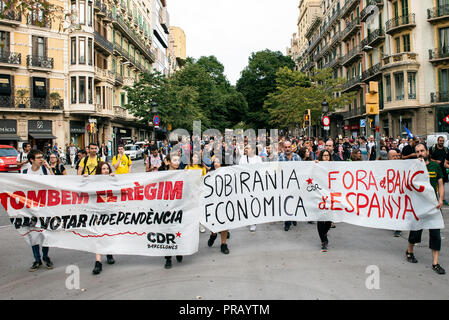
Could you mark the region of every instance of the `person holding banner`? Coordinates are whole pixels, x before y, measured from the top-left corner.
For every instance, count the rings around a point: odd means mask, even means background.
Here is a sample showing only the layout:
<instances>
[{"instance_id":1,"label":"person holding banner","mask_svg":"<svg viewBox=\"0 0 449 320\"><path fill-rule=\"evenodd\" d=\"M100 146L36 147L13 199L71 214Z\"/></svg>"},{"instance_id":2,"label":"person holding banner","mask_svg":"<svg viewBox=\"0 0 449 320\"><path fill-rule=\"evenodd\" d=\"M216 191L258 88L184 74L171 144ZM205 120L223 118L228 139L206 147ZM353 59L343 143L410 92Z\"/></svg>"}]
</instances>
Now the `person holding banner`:
<instances>
[{"instance_id":1,"label":"person holding banner","mask_svg":"<svg viewBox=\"0 0 449 320\"><path fill-rule=\"evenodd\" d=\"M40 255L40 244L42 246L43 238L41 233L35 234L28 234L28 238L32 246L32 250L34 257L35 261L32 266L29 270L31 272L35 271L42 266L42 261L43 260L46 263L47 269L53 269L53 264L48 255L49 251L49 247L42 247L42 259ZM23 170L22 174L45 175L55 175L46 161L42 152L38 150L31 150L28 155L28 160L31 165L29 168Z\"/></svg>"},{"instance_id":2,"label":"person holding banner","mask_svg":"<svg viewBox=\"0 0 449 320\"><path fill-rule=\"evenodd\" d=\"M415 146L413 146L417 156L421 161L425 161L429 175L430 183L434 189L438 202L437 209L441 209L443 205L444 195L444 191L443 174L440 167L436 162L430 161L429 150L425 144L420 143ZM433 260L432 269L438 274L445 274L445 270L439 265L439 253L441 249L441 238L440 229L429 229L429 247L432 251ZM414 255L414 245L421 242L421 238L423 230L412 231L409 233L408 244L408 249L406 252L407 261L411 263L416 263L418 262Z\"/></svg>"},{"instance_id":3,"label":"person holding banner","mask_svg":"<svg viewBox=\"0 0 449 320\"><path fill-rule=\"evenodd\" d=\"M321 252L327 252L328 250L328 239L327 235L332 225L332 221L318 221L317 224L318 233L321 241ZM321 151L317 160L314 161L317 163L321 161L332 161L332 156L330 151L326 149L325 149Z\"/></svg>"},{"instance_id":4,"label":"person holding banner","mask_svg":"<svg viewBox=\"0 0 449 320\"><path fill-rule=\"evenodd\" d=\"M167 170L179 170L181 157L175 153L171 153L166 156L164 160L167 166ZM171 256L165 256L166 261L164 266L166 269L170 269L172 267L172 263ZM181 263L183 259L183 255L178 255L177 254L176 259L179 263Z\"/></svg>"},{"instance_id":5,"label":"person holding banner","mask_svg":"<svg viewBox=\"0 0 449 320\"><path fill-rule=\"evenodd\" d=\"M279 155L278 160L279 161L302 161L301 157L297 154L292 152L292 145L290 141L284 141L283 146L284 152ZM284 229L287 233L289 230L292 223L295 227L297 225L297 221L285 221L284 225Z\"/></svg>"},{"instance_id":6,"label":"person holding banner","mask_svg":"<svg viewBox=\"0 0 449 320\"><path fill-rule=\"evenodd\" d=\"M99 164L95 173L97 175L109 175L114 176L114 174L111 167L108 162L101 161ZM96 260L95 265L93 270L93 274L95 275L99 274L102 270L101 256L100 254L96 254ZM110 264L114 264L115 262L113 255L107 255L107 263Z\"/></svg>"},{"instance_id":7,"label":"person holding banner","mask_svg":"<svg viewBox=\"0 0 449 320\"><path fill-rule=\"evenodd\" d=\"M229 237L229 230L225 230L220 233L221 235L221 247L220 249L223 254L229 254L229 250L227 245L226 242ZM212 247L217 237L217 233L211 233L210 237L208 241L208 247ZM213 170L217 170L221 167L221 163L219 158L214 158L214 165Z\"/></svg>"}]
</instances>

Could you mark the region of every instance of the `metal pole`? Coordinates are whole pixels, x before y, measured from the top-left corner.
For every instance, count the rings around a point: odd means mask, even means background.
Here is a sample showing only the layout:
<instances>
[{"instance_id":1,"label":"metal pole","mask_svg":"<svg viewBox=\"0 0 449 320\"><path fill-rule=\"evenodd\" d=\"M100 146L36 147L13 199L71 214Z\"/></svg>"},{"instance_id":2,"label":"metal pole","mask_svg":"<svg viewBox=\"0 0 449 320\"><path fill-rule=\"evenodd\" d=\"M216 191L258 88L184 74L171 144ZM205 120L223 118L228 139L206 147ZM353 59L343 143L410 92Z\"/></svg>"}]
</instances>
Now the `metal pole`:
<instances>
[{"instance_id":1,"label":"metal pole","mask_svg":"<svg viewBox=\"0 0 449 320\"><path fill-rule=\"evenodd\" d=\"M378 131L377 129L379 126L379 114L376 114L375 117L375 126L376 130L375 134L376 144L376 152L377 158L380 154L380 127Z\"/></svg>"}]
</instances>

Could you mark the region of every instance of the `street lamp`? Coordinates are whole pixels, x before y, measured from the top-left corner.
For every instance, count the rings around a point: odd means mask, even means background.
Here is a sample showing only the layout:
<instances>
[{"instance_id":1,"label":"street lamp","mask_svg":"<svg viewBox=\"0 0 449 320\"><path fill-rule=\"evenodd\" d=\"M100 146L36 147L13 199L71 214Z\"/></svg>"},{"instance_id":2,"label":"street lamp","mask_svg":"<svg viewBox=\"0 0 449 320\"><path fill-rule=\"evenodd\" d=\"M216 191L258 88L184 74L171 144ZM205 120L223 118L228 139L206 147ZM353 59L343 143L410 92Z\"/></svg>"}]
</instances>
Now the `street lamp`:
<instances>
[{"instance_id":1,"label":"street lamp","mask_svg":"<svg viewBox=\"0 0 449 320\"><path fill-rule=\"evenodd\" d=\"M154 100L152 103L152 112L154 116L156 116L158 112L158 105ZM154 122L153 123L153 139L156 145L156 130Z\"/></svg>"},{"instance_id":2,"label":"street lamp","mask_svg":"<svg viewBox=\"0 0 449 320\"><path fill-rule=\"evenodd\" d=\"M322 107L322 120L324 116L326 116L329 110L329 105L325 98L321 105ZM325 131L323 126L323 137L325 141L326 139L326 129Z\"/></svg>"}]
</instances>

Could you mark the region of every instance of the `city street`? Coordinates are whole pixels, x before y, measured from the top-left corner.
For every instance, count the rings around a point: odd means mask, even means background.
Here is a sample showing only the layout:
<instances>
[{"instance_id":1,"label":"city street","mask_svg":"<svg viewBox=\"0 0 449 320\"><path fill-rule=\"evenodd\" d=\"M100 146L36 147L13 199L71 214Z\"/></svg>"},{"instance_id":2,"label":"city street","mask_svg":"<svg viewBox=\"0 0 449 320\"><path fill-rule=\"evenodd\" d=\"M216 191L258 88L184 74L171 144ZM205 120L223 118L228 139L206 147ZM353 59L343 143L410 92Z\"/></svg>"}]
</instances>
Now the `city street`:
<instances>
[{"instance_id":1,"label":"city street","mask_svg":"<svg viewBox=\"0 0 449 320\"><path fill-rule=\"evenodd\" d=\"M431 268L431 252L428 248L428 231L423 232L423 242L416 247L415 254L420 263L410 264L405 259L408 232L403 232L402 237L394 238L393 231L364 228L342 223L329 231L329 252L321 253L319 240L315 224L300 223L288 232L283 231L283 222L259 225L255 233L250 233L247 228L232 230L229 243L230 255L220 253L218 239L212 248L207 247L208 232L200 235L199 251L192 256L186 256L180 265L174 259L172 270L163 269L164 259L160 257L126 256L115 256L116 263L110 267L103 258L103 272L96 276L92 275L95 257L92 253L54 248L50 248L50 255L56 267L51 271L42 267L34 273L27 271L33 261L31 249L11 226L0 227L0 242L6 244L0 250L2 261L0 265L0 299L180 299L193 300L224 299L229 300L254 299L448 299L449 276L437 275ZM448 247L448 231L444 228L440 262L443 267L449 268ZM73 270L79 270L79 288L73 288ZM373 270L378 270L379 286L368 280L372 275ZM445 224L449 224L449 207L445 207L443 213Z\"/></svg>"}]
</instances>

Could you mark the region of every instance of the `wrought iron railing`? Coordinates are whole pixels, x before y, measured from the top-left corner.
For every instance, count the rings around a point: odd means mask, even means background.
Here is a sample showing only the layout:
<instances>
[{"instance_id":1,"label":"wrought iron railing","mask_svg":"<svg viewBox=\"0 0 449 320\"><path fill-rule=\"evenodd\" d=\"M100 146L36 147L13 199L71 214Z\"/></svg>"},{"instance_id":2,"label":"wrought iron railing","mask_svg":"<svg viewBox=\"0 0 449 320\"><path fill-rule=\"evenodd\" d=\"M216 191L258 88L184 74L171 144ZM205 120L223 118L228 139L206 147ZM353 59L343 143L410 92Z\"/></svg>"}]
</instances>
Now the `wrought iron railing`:
<instances>
[{"instance_id":1,"label":"wrought iron railing","mask_svg":"<svg viewBox=\"0 0 449 320\"><path fill-rule=\"evenodd\" d=\"M365 82L365 80L370 78L374 76L379 73L380 73L381 65L380 63L377 64L368 69L362 73L362 78Z\"/></svg>"},{"instance_id":2,"label":"wrought iron railing","mask_svg":"<svg viewBox=\"0 0 449 320\"><path fill-rule=\"evenodd\" d=\"M402 16L401 16L388 20L386 24L386 31L387 33L392 30L398 27L406 25L415 24L415 15L414 13L406 15Z\"/></svg>"},{"instance_id":3,"label":"wrought iron railing","mask_svg":"<svg viewBox=\"0 0 449 320\"><path fill-rule=\"evenodd\" d=\"M449 102L449 91L445 91L447 92L435 92L431 93L431 102L434 103L445 102Z\"/></svg>"},{"instance_id":4,"label":"wrought iron railing","mask_svg":"<svg viewBox=\"0 0 449 320\"><path fill-rule=\"evenodd\" d=\"M10 64L19 65L21 64L21 53L17 53L6 51L0 51L0 63Z\"/></svg>"},{"instance_id":5,"label":"wrought iron railing","mask_svg":"<svg viewBox=\"0 0 449 320\"><path fill-rule=\"evenodd\" d=\"M435 7L427 10L428 15L428 19L432 19L439 18L446 16L448 16L449 18L449 5L440 5L442 6Z\"/></svg>"},{"instance_id":6,"label":"wrought iron railing","mask_svg":"<svg viewBox=\"0 0 449 320\"><path fill-rule=\"evenodd\" d=\"M376 29L368 35L365 39L362 40L361 44L362 48L368 45L369 45L378 39L382 37L385 37L385 33L384 33L383 29Z\"/></svg>"},{"instance_id":7,"label":"wrought iron railing","mask_svg":"<svg viewBox=\"0 0 449 320\"><path fill-rule=\"evenodd\" d=\"M63 109L63 99L39 98L22 97L0 96L0 108L25 109L53 109L51 110L59 109Z\"/></svg>"},{"instance_id":8,"label":"wrought iron railing","mask_svg":"<svg viewBox=\"0 0 449 320\"><path fill-rule=\"evenodd\" d=\"M114 45L102 35L96 31L94 31L94 40L109 52L113 52L114 48Z\"/></svg>"},{"instance_id":9,"label":"wrought iron railing","mask_svg":"<svg viewBox=\"0 0 449 320\"><path fill-rule=\"evenodd\" d=\"M5 11L5 9L1 8L0 9L0 19L12 20L13 21L21 22L22 18L22 13L19 11L13 10L9 11Z\"/></svg>"},{"instance_id":10,"label":"wrought iron railing","mask_svg":"<svg viewBox=\"0 0 449 320\"><path fill-rule=\"evenodd\" d=\"M446 46L442 47L434 49L429 49L429 58L430 60L443 59L448 59L449 57L449 46Z\"/></svg>"},{"instance_id":11,"label":"wrought iron railing","mask_svg":"<svg viewBox=\"0 0 449 320\"><path fill-rule=\"evenodd\" d=\"M54 65L54 58L50 58L45 56L38 56L28 55L27 58L27 66L39 67L42 68L53 69Z\"/></svg>"}]
</instances>

